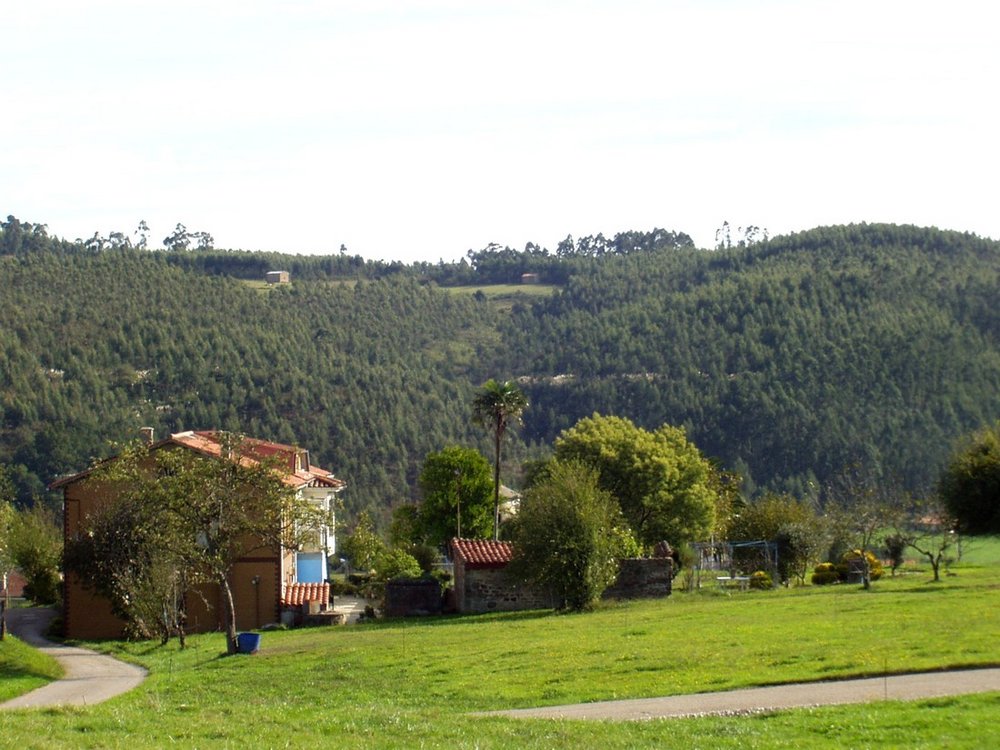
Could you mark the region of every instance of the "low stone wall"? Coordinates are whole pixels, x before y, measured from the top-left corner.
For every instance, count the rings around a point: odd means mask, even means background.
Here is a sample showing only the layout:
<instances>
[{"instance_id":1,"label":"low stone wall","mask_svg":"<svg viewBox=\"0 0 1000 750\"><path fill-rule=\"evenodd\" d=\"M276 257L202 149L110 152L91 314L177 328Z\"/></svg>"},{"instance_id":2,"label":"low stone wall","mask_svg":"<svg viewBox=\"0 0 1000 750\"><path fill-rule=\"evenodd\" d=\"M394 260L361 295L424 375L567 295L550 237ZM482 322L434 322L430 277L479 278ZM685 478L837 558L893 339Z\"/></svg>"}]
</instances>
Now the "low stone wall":
<instances>
[{"instance_id":1,"label":"low stone wall","mask_svg":"<svg viewBox=\"0 0 1000 750\"><path fill-rule=\"evenodd\" d=\"M631 558L621 560L617 579L615 583L602 594L603 598L610 599L648 598L669 596L672 591L673 562L668 556L658 558Z\"/></svg>"},{"instance_id":2,"label":"low stone wall","mask_svg":"<svg viewBox=\"0 0 1000 750\"><path fill-rule=\"evenodd\" d=\"M463 588L460 607L461 611L468 613L480 613L494 611L511 611L553 608L553 598L546 592L541 592L512 580L505 568L467 569L461 582ZM460 584L456 576L456 585Z\"/></svg>"},{"instance_id":3,"label":"low stone wall","mask_svg":"<svg viewBox=\"0 0 1000 750\"><path fill-rule=\"evenodd\" d=\"M409 581L405 580L397 581L391 581L386 584L383 610L386 617L399 617L440 614L442 610L442 592L440 584L436 579Z\"/></svg>"}]
</instances>

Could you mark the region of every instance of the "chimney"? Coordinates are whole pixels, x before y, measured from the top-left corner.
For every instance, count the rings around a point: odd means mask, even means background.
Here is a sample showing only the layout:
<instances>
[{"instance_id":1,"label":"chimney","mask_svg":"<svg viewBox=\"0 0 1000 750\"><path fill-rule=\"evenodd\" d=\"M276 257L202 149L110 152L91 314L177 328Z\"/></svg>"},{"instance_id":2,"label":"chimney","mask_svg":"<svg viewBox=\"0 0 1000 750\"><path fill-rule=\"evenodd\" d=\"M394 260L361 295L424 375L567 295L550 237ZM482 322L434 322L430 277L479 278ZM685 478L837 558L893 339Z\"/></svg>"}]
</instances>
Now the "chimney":
<instances>
[{"instance_id":1,"label":"chimney","mask_svg":"<svg viewBox=\"0 0 1000 750\"><path fill-rule=\"evenodd\" d=\"M151 445L154 441L154 427L142 427L139 431L142 437L143 441L146 445Z\"/></svg>"}]
</instances>

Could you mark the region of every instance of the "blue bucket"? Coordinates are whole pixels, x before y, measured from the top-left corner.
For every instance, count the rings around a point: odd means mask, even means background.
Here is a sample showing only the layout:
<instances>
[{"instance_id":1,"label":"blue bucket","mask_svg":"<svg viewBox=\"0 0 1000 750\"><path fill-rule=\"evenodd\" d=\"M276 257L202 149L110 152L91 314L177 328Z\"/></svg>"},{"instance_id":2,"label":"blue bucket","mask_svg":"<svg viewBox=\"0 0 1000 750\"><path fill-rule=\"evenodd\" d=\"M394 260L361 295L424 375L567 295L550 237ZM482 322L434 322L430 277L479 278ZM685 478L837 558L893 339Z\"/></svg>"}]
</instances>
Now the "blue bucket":
<instances>
[{"instance_id":1,"label":"blue bucket","mask_svg":"<svg viewBox=\"0 0 1000 750\"><path fill-rule=\"evenodd\" d=\"M261 635L257 633L251 633L239 633L237 636L237 645L239 653L249 654L256 653L259 649L260 645Z\"/></svg>"}]
</instances>

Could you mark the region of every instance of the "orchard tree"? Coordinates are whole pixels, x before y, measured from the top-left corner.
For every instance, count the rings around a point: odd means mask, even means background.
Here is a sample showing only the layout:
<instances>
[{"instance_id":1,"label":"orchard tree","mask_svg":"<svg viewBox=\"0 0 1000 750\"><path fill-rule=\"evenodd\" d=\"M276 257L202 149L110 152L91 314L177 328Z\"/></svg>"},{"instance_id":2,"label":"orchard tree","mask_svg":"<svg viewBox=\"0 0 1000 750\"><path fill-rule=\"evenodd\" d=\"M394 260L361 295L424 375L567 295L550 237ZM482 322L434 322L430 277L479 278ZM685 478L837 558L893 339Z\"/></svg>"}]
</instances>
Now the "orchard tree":
<instances>
[{"instance_id":1,"label":"orchard tree","mask_svg":"<svg viewBox=\"0 0 1000 750\"><path fill-rule=\"evenodd\" d=\"M544 476L526 491L513 526L513 557L510 568L512 575L530 584L554 592L558 608L578 611L589 608L616 579L620 558L636 554L638 548L616 502L610 493L600 488L597 470L578 462L555 462L548 465Z\"/></svg>"},{"instance_id":2,"label":"orchard tree","mask_svg":"<svg viewBox=\"0 0 1000 750\"><path fill-rule=\"evenodd\" d=\"M977 431L968 437L957 447L941 476L939 483L939 494L945 510L956 522L958 531L965 534L1000 534L1000 420L992 426Z\"/></svg>"},{"instance_id":3,"label":"orchard tree","mask_svg":"<svg viewBox=\"0 0 1000 750\"><path fill-rule=\"evenodd\" d=\"M854 466L845 469L834 477L825 489L826 509L836 536L856 552L861 570L863 587L869 590L873 579L869 555L874 555L884 534L899 524L909 500L892 486L878 479L864 467Z\"/></svg>"},{"instance_id":4,"label":"orchard tree","mask_svg":"<svg viewBox=\"0 0 1000 750\"><path fill-rule=\"evenodd\" d=\"M648 546L665 539L674 547L708 537L714 528L717 497L713 467L687 438L683 429L665 425L652 432L638 427L626 418L593 414L562 433L555 441L555 456L562 461L577 460L597 470L600 487L612 494L619 503L625 518L641 542Z\"/></svg>"},{"instance_id":5,"label":"orchard tree","mask_svg":"<svg viewBox=\"0 0 1000 750\"><path fill-rule=\"evenodd\" d=\"M132 504L125 498L119 498L99 510L88 519L86 531L68 543L64 553L64 565L67 570L76 573L87 586L109 602L113 612L126 623L126 635L142 639L158 637L164 645L172 635L178 635L182 649L185 644L185 601L187 569L183 556L176 554L175 546L161 536L168 528L160 524L160 512L146 504Z\"/></svg>"},{"instance_id":6,"label":"orchard tree","mask_svg":"<svg viewBox=\"0 0 1000 750\"><path fill-rule=\"evenodd\" d=\"M473 419L475 423L488 429L494 439L494 486L493 490L494 508L494 540L499 539L500 505L499 499L502 443L508 427L521 422L521 416L529 404L525 396L512 379L501 383L491 378L481 388L474 397L472 405Z\"/></svg>"},{"instance_id":7,"label":"orchard tree","mask_svg":"<svg viewBox=\"0 0 1000 750\"><path fill-rule=\"evenodd\" d=\"M488 538L493 526L491 473L489 463L478 450L456 446L449 446L438 452L427 455L419 479L423 496L418 515L420 541L433 546L444 544L453 537Z\"/></svg>"}]
</instances>

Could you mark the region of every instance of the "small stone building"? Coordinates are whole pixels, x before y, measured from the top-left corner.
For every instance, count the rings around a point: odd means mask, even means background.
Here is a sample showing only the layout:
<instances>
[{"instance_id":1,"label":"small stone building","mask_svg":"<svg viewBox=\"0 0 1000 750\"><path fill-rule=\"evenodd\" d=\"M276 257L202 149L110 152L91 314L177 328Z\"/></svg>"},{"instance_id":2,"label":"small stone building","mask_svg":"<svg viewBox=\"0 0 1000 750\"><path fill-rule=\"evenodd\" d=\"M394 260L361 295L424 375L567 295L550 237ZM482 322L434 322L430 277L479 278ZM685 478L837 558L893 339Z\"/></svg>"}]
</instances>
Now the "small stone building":
<instances>
[{"instance_id":1,"label":"small stone building","mask_svg":"<svg viewBox=\"0 0 1000 750\"><path fill-rule=\"evenodd\" d=\"M290 276L288 271L271 271L266 272L265 279L266 283L271 284L281 284L290 282Z\"/></svg>"},{"instance_id":2,"label":"small stone building","mask_svg":"<svg viewBox=\"0 0 1000 750\"><path fill-rule=\"evenodd\" d=\"M550 594L534 590L511 579L506 569L512 557L512 546L510 542L454 538L450 545L454 569L455 608L458 612L467 613L551 608L555 605Z\"/></svg>"},{"instance_id":3,"label":"small stone building","mask_svg":"<svg viewBox=\"0 0 1000 750\"><path fill-rule=\"evenodd\" d=\"M506 569L512 557L513 548L510 542L462 539L455 538L450 544L454 568L454 605L458 612L467 613L552 608L557 604L551 592L536 590L511 579ZM670 596L674 564L669 556L621 560L617 580L603 594L604 598L623 599Z\"/></svg>"}]
</instances>

